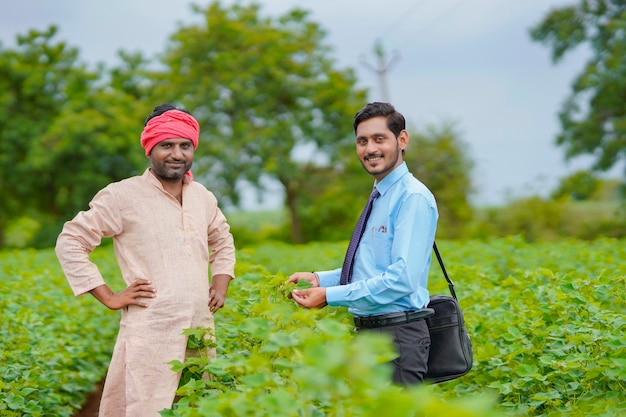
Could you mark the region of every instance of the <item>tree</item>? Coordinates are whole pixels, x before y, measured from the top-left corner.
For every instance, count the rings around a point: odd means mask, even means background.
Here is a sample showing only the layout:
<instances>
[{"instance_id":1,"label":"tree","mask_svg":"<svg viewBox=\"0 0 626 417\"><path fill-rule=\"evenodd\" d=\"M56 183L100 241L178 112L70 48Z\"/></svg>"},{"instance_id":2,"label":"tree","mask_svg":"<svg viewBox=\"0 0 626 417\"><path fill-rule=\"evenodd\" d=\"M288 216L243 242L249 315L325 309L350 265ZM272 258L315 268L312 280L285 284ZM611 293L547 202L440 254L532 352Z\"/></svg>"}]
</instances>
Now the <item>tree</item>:
<instances>
[{"instance_id":1,"label":"tree","mask_svg":"<svg viewBox=\"0 0 626 417\"><path fill-rule=\"evenodd\" d=\"M566 150L566 157L571 158L579 155L590 154L595 158L593 169L599 171L606 171L626 157L626 107L623 102L626 95L626 20L626 2L613 0L584 0L575 5L554 9L536 26L530 32L532 39L551 47L553 60L556 64L569 52L582 45L586 45L591 49L592 55L584 69L577 77L572 86L572 93L566 101L560 113L560 120L562 131L557 138L557 144L564 146Z\"/></svg>"},{"instance_id":2,"label":"tree","mask_svg":"<svg viewBox=\"0 0 626 417\"><path fill-rule=\"evenodd\" d=\"M42 230L34 246L47 246L53 243L60 229L58 223L67 220L75 215L77 211L87 209L89 200L105 185L139 173L148 164L139 140L146 112L144 108L138 107L135 100L119 91L94 91L91 96L67 105L33 146L30 164L34 174L40 179L32 191L45 189L37 201L37 207L39 211L48 215L49 221Z\"/></svg>"},{"instance_id":3,"label":"tree","mask_svg":"<svg viewBox=\"0 0 626 417\"><path fill-rule=\"evenodd\" d=\"M582 170L569 175L561 179L558 187L551 194L551 198L556 200L563 198L569 198L575 201L582 201L591 199L599 188L601 183L598 177L591 172L590 171Z\"/></svg>"},{"instance_id":4,"label":"tree","mask_svg":"<svg viewBox=\"0 0 626 417\"><path fill-rule=\"evenodd\" d=\"M107 70L103 66L95 79L83 93L73 92L60 109L59 113L33 145L30 162L32 169L39 177L39 187L48 191L39 198L42 211L52 212L55 218L66 219L73 216L78 210L87 209L87 204L97 191L109 183L140 173L148 164L139 140L146 115L153 109L144 103L150 85L149 74L145 68L146 62L141 55L120 52L121 66ZM70 166L65 161L72 161Z\"/></svg>"},{"instance_id":5,"label":"tree","mask_svg":"<svg viewBox=\"0 0 626 417\"><path fill-rule=\"evenodd\" d=\"M0 49L0 135L4 143L0 150L0 189L3 197L0 201L0 247L6 226L24 215L37 219L40 231L34 246L51 246L59 231L59 223L74 215L79 210L87 208L87 203L99 189L108 183L138 172L143 162L139 138L146 109L137 105L139 88L129 88L140 84L130 82L141 60L135 56L128 56L125 66L107 76L102 66L99 71L91 71L78 61L78 50L54 39L58 29L52 26L45 31L31 31L25 36L18 36L17 49ZM133 96L120 89L123 80ZM107 85L108 80L118 81L118 85Z\"/></svg>"},{"instance_id":6,"label":"tree","mask_svg":"<svg viewBox=\"0 0 626 417\"><path fill-rule=\"evenodd\" d=\"M373 177L365 172L356 154L354 144L344 155L344 161L331 168L322 168L311 165L303 167L308 179L298 195L297 205L302 223L303 236L305 241L337 241L349 239L361 212L367 201L368 196L371 192L374 181Z\"/></svg>"},{"instance_id":7,"label":"tree","mask_svg":"<svg viewBox=\"0 0 626 417\"><path fill-rule=\"evenodd\" d=\"M239 183L246 181L258 188L262 187L260 180L265 177L278 181L284 187L285 203L291 217L292 238L295 243L304 241L298 207L298 196L312 179L306 166L333 168L345 149L352 149L353 139L351 121L354 114L365 102L365 92L356 88L356 79L352 69L337 69L329 47L323 43L325 32L315 23L308 20L308 12L295 9L277 18L261 17L259 4L244 6L237 4L225 9L216 1L204 9L196 5L194 11L204 17L202 24L182 27L172 35L162 62L165 66L154 91L155 95L184 104L201 123L201 145L196 153L194 172L197 179L205 183L229 203L237 204L239 200Z\"/></svg>"},{"instance_id":8,"label":"tree","mask_svg":"<svg viewBox=\"0 0 626 417\"><path fill-rule=\"evenodd\" d=\"M3 142L0 152L0 193L4 196L0 200L0 247L3 242L4 232L9 220L37 205L38 197L35 190L40 179L32 172L31 154L34 145L61 110L71 91L75 92L84 91L92 75L77 64L78 50L68 47L63 42L53 43L52 40L58 29L52 26L45 31L31 31L26 35L17 37L17 49L0 49L0 136Z\"/></svg>"},{"instance_id":9,"label":"tree","mask_svg":"<svg viewBox=\"0 0 626 417\"><path fill-rule=\"evenodd\" d=\"M453 123L446 122L439 126L429 125L421 131L411 132L409 144L406 150L405 159L411 172L425 184L435 195L440 216L438 235L447 238L457 238L463 235L464 230L473 216L470 200L473 190L471 179L474 163L469 154L466 143L462 141Z\"/></svg>"}]
</instances>

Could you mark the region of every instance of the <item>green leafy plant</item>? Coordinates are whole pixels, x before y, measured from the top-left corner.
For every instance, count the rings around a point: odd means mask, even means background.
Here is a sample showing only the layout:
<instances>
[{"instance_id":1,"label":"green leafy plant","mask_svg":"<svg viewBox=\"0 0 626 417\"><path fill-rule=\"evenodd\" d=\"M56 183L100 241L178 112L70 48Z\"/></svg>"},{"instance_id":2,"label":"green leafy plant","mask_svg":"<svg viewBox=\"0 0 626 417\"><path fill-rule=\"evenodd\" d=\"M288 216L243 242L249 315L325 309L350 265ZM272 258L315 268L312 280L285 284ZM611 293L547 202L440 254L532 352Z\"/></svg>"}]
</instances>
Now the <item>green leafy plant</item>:
<instances>
[{"instance_id":1,"label":"green leafy plant","mask_svg":"<svg viewBox=\"0 0 626 417\"><path fill-rule=\"evenodd\" d=\"M291 272L330 269L340 264L347 243L292 245L272 242L238 251L237 278L232 282L226 305L215 316L215 337L205 329L188 329L189 346L195 349L214 348L216 355L197 355L171 365L182 373L177 402L171 410L162 410L162 416L415 416L438 415L473 416L618 416L626 414L626 304L625 295L626 245L618 239L598 239L592 242L568 241L528 244L521 236L485 241L439 241L438 245L456 289L474 345L474 368L463 378L437 385L425 385L409 390L389 385L391 345L385 338L353 334L351 318L344 308L327 307L321 310L303 310L288 298L295 285L285 283ZM0 251L0 307L2 312L0 358L0 412L6 415L71 416L106 371L117 328L117 316L89 297L73 298L51 250ZM110 245L95 252L96 261L107 277L118 273ZM432 266L429 288L434 295L449 292L437 266Z\"/></svg>"},{"instance_id":2,"label":"green leafy plant","mask_svg":"<svg viewBox=\"0 0 626 417\"><path fill-rule=\"evenodd\" d=\"M71 416L80 408L86 397L104 377L114 342L118 322L117 315L103 307L89 296L75 299L59 268L53 250L0 251L0 310L2 314L0 325L0 415L51 416ZM110 251L99 251L93 255L96 262L103 265L102 272L114 278L119 275Z\"/></svg>"}]
</instances>

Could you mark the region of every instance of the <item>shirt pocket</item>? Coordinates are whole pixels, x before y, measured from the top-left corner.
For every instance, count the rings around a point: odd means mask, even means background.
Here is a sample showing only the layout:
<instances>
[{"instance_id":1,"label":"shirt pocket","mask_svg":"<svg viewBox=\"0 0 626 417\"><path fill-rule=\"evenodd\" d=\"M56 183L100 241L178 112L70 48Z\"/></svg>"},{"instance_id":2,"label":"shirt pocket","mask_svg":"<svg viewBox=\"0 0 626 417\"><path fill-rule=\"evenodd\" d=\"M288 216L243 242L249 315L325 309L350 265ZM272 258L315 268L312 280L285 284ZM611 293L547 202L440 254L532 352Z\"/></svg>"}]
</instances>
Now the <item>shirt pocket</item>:
<instances>
[{"instance_id":1,"label":"shirt pocket","mask_svg":"<svg viewBox=\"0 0 626 417\"><path fill-rule=\"evenodd\" d=\"M391 263L391 251L392 239L391 232L387 225L377 225L371 229L372 247L373 258L377 267L386 268Z\"/></svg>"}]
</instances>

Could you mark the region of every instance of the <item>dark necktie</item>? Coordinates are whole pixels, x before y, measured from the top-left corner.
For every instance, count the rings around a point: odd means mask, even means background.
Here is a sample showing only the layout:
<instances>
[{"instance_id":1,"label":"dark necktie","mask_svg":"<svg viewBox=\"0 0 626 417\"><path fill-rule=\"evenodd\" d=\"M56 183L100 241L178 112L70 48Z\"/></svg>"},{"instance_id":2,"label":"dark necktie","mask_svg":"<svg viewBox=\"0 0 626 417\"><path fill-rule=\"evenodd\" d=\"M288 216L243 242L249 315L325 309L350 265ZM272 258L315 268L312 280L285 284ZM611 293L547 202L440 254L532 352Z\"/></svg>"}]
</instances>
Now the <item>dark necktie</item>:
<instances>
[{"instance_id":1,"label":"dark necktie","mask_svg":"<svg viewBox=\"0 0 626 417\"><path fill-rule=\"evenodd\" d=\"M365 226L372 210L373 202L380 194L375 187L365 207L358 220L351 238L341 272L340 284L344 285L350 282L352 278L354 260L357 249L362 236L363 235Z\"/></svg>"}]
</instances>

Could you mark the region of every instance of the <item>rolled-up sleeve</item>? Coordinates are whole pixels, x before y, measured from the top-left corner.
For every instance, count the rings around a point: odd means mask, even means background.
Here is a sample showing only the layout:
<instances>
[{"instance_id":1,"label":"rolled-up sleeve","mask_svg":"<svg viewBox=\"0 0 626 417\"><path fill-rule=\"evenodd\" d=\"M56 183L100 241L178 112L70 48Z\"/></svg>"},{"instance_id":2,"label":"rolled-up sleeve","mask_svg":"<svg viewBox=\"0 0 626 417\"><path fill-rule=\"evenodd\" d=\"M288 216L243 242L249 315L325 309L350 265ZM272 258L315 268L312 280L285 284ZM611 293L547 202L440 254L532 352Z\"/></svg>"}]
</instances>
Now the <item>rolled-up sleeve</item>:
<instances>
[{"instance_id":1,"label":"rolled-up sleeve","mask_svg":"<svg viewBox=\"0 0 626 417\"><path fill-rule=\"evenodd\" d=\"M208 235L208 244L210 251L211 276L225 274L233 278L236 276L234 271L236 259L234 240L230 231L230 227L225 216L220 209L215 207L215 216L209 226Z\"/></svg>"},{"instance_id":2,"label":"rolled-up sleeve","mask_svg":"<svg viewBox=\"0 0 626 417\"><path fill-rule=\"evenodd\" d=\"M113 236L121 232L121 222L115 202L115 197L109 188L105 188L96 195L89 205L89 210L80 212L71 220L65 223L56 243L55 250L59 262L73 292L76 297L106 283L103 278L98 268L89 258L90 253L101 243L102 238Z\"/></svg>"}]
</instances>

